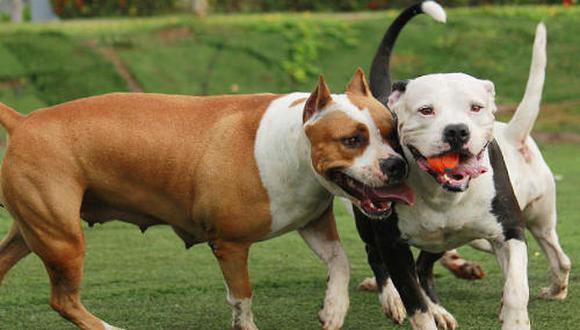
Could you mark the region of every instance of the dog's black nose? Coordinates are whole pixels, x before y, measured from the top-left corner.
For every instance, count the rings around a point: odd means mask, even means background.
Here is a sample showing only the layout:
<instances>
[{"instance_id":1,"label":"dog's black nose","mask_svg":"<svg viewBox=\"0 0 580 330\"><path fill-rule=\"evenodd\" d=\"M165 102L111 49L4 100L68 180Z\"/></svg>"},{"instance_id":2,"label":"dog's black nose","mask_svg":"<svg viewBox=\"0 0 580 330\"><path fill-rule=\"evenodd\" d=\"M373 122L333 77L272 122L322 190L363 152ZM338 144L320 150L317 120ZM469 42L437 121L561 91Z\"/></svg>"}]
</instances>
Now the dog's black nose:
<instances>
[{"instance_id":1,"label":"dog's black nose","mask_svg":"<svg viewBox=\"0 0 580 330\"><path fill-rule=\"evenodd\" d=\"M464 144L468 142L470 137L470 132L468 126L464 124L452 124L454 125L449 125L444 129L443 134L443 141L449 143L452 148L461 148Z\"/></svg>"},{"instance_id":2,"label":"dog's black nose","mask_svg":"<svg viewBox=\"0 0 580 330\"><path fill-rule=\"evenodd\" d=\"M390 183L401 181L403 179L407 176L407 164L402 158L398 157L391 157L379 160L379 164L382 171L388 178Z\"/></svg>"}]
</instances>

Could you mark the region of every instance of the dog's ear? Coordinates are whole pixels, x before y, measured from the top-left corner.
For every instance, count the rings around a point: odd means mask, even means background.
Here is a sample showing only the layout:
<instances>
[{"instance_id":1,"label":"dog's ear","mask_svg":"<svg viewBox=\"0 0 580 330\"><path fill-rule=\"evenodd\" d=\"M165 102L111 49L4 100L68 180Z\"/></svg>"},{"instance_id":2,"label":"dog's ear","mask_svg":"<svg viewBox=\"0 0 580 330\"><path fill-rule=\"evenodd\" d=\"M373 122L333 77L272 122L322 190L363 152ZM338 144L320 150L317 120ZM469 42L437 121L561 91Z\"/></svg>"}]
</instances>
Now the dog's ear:
<instances>
[{"instance_id":1,"label":"dog's ear","mask_svg":"<svg viewBox=\"0 0 580 330\"><path fill-rule=\"evenodd\" d=\"M326 83L323 75L320 75L318 84L317 86L306 101L303 113L303 123L305 123L317 112L321 110L332 101L332 98L328 87Z\"/></svg>"},{"instance_id":2,"label":"dog's ear","mask_svg":"<svg viewBox=\"0 0 580 330\"><path fill-rule=\"evenodd\" d=\"M408 80L403 80L405 81L395 81L392 86L392 90L390 95L389 96L388 101L388 105L387 103L388 108L392 110L398 102L406 90L407 84L408 84Z\"/></svg>"},{"instance_id":3,"label":"dog's ear","mask_svg":"<svg viewBox=\"0 0 580 330\"><path fill-rule=\"evenodd\" d=\"M493 82L489 80L482 80L485 89L489 94L489 106L491 109L492 113L496 113L497 109L495 102L495 97L496 93L495 92L495 86Z\"/></svg>"},{"instance_id":4,"label":"dog's ear","mask_svg":"<svg viewBox=\"0 0 580 330\"><path fill-rule=\"evenodd\" d=\"M360 95L368 97L372 95L366 79L364 72L362 68L358 67L354 75L348 84L346 88L345 92L355 95Z\"/></svg>"}]
</instances>

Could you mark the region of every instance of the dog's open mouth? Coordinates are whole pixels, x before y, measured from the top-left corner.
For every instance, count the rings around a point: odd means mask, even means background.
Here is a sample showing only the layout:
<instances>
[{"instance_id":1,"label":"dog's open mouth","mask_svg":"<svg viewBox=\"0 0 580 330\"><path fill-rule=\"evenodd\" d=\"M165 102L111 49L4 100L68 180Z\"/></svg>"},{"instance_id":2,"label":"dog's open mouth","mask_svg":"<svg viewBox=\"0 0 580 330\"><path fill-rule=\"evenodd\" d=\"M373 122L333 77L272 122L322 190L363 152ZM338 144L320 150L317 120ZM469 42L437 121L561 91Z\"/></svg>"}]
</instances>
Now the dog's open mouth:
<instances>
[{"instance_id":1,"label":"dog's open mouth","mask_svg":"<svg viewBox=\"0 0 580 330\"><path fill-rule=\"evenodd\" d=\"M392 202L401 202L411 206L415 200L414 193L409 186L404 183L399 183L378 187L371 187L360 182L340 170L332 170L329 174L329 179L337 185L350 196L355 199L354 203L368 216L375 218L385 217L391 214Z\"/></svg>"},{"instance_id":2,"label":"dog's open mouth","mask_svg":"<svg viewBox=\"0 0 580 330\"><path fill-rule=\"evenodd\" d=\"M407 146L413 155L418 166L424 171L430 174L444 189L455 192L459 192L464 191L468 188L470 180L488 171L488 169L480 163L484 152L488 148L484 147L476 156L465 149L458 151L448 151L433 157L445 159L455 159L455 162L451 161L451 167L445 167L445 164L437 167L433 166L435 162L431 162L424 156L414 146Z\"/></svg>"}]
</instances>

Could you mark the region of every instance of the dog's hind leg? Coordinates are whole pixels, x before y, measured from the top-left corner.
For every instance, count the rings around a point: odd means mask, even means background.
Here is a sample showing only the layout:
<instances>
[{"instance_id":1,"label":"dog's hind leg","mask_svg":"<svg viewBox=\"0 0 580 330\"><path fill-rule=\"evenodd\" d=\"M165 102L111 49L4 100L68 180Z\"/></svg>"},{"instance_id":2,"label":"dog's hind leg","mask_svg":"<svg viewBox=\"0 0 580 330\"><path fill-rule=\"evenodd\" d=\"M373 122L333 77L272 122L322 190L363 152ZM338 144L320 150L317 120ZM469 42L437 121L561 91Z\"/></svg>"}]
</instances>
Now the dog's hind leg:
<instances>
[{"instance_id":1,"label":"dog's hind leg","mask_svg":"<svg viewBox=\"0 0 580 330\"><path fill-rule=\"evenodd\" d=\"M3 188L9 209L27 245L43 262L49 276L51 285L50 302L51 307L63 317L73 323L81 329L94 330L106 330L117 329L104 322L87 311L81 302L79 291L83 268L83 262L85 249L84 238L80 222L80 208L82 196L82 189L72 183L38 181L20 177L16 185L8 183L8 189L11 193L6 193L6 183ZM10 189L17 185L19 189Z\"/></svg>"},{"instance_id":2,"label":"dog's hind leg","mask_svg":"<svg viewBox=\"0 0 580 330\"><path fill-rule=\"evenodd\" d=\"M25 242L16 224L13 223L9 231L0 243L0 285L4 277L9 270L19 261L30 253L31 251Z\"/></svg>"},{"instance_id":3,"label":"dog's hind leg","mask_svg":"<svg viewBox=\"0 0 580 330\"><path fill-rule=\"evenodd\" d=\"M489 241L485 239L478 239L471 241L469 244L469 246L477 250L488 253L493 254L494 252L493 247Z\"/></svg>"},{"instance_id":4,"label":"dog's hind leg","mask_svg":"<svg viewBox=\"0 0 580 330\"><path fill-rule=\"evenodd\" d=\"M341 329L349 306L349 300L348 287L350 275L349 263L346 254L341 246L334 217L331 206L320 218L299 229L299 233L312 250L325 262L328 268L328 274L327 289L324 301L323 307L319 314L319 319L324 329Z\"/></svg>"},{"instance_id":5,"label":"dog's hind leg","mask_svg":"<svg viewBox=\"0 0 580 330\"><path fill-rule=\"evenodd\" d=\"M459 253L458 251L454 249L446 252L441 259L440 262L443 267L447 269L458 278L470 280L475 280L483 278L485 274L480 264L476 262L464 259Z\"/></svg>"},{"instance_id":6,"label":"dog's hind leg","mask_svg":"<svg viewBox=\"0 0 580 330\"><path fill-rule=\"evenodd\" d=\"M540 298L561 300L566 298L570 270L571 264L570 260L561 247L559 241L556 231L556 221L555 198L552 194L534 202L527 207L524 214L527 218L527 222L528 228L542 249L550 265L551 277L550 287L542 288L540 292Z\"/></svg>"}]
</instances>

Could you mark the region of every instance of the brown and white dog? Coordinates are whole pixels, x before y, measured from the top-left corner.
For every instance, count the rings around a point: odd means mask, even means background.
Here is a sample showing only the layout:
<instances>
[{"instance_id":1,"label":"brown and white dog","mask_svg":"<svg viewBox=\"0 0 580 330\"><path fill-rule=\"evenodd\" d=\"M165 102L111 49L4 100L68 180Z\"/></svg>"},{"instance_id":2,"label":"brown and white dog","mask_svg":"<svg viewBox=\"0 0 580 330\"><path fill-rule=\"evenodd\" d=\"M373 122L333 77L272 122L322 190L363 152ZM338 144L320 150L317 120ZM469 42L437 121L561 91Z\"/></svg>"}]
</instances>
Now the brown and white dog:
<instances>
[{"instance_id":1,"label":"brown and white dog","mask_svg":"<svg viewBox=\"0 0 580 330\"><path fill-rule=\"evenodd\" d=\"M227 300L233 311L232 329L256 329L251 310L252 293L247 268L248 249L253 244L297 229L305 241L329 267L328 289L319 317L325 330L341 328L349 303L348 292L349 270L348 261L339 241L332 211L333 194L347 197L369 217L380 217L389 212L392 200L411 204L414 194L401 181L406 174L406 164L395 150L398 146L392 114L371 95L363 72L359 68L342 95L331 95L322 77L313 93L271 94L201 97L153 94L110 94L82 99L38 110L25 117L0 103L0 122L11 136L1 168L1 200L15 221L0 246L0 279L21 259L33 251L42 259L51 280L50 306L81 329L115 329L86 310L80 302L79 291L83 266L84 239L80 218L92 224L118 219L146 228L158 224L170 225L187 246L208 242L222 270L227 288Z\"/></svg>"}]
</instances>

